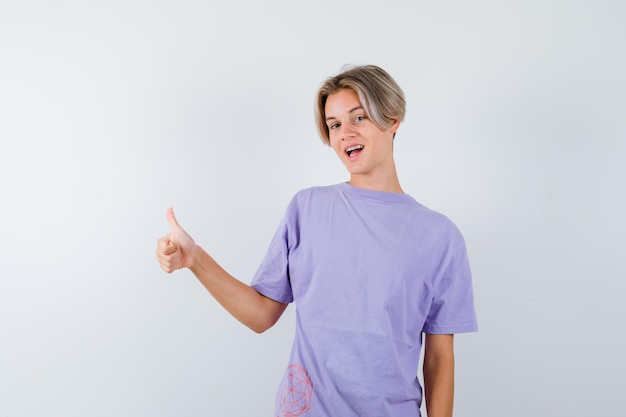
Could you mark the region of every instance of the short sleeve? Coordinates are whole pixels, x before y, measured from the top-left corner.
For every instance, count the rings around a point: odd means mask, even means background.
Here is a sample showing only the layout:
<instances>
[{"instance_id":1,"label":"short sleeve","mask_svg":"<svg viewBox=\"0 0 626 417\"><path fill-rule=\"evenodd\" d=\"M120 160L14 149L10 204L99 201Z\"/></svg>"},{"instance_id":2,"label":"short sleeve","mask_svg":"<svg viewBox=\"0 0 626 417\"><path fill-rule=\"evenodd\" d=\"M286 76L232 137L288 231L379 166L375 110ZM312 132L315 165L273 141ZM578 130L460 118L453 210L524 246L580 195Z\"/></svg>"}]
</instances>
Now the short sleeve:
<instances>
[{"instance_id":1,"label":"short sleeve","mask_svg":"<svg viewBox=\"0 0 626 417\"><path fill-rule=\"evenodd\" d=\"M251 287L261 294L276 301L286 303L290 303L294 300L290 282L289 271L289 209L283 217L274 235L264 258L253 278L251 283Z\"/></svg>"},{"instance_id":2,"label":"short sleeve","mask_svg":"<svg viewBox=\"0 0 626 417\"><path fill-rule=\"evenodd\" d=\"M434 289L434 294L429 312L423 328L423 333L434 334L451 334L478 331L473 297L472 278L465 244L460 232L456 238L455 248L452 252L447 265L441 278Z\"/></svg>"}]
</instances>

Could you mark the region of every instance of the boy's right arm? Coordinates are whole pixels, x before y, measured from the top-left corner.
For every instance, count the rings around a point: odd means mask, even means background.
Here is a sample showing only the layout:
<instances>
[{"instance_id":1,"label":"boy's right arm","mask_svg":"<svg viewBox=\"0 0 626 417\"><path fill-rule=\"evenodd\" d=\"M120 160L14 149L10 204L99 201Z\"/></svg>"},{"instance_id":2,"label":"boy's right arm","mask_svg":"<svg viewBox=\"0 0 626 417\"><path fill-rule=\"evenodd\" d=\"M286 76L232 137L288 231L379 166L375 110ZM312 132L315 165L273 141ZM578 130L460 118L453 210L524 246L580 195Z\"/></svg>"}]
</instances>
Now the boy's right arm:
<instances>
[{"instance_id":1,"label":"boy's right arm","mask_svg":"<svg viewBox=\"0 0 626 417\"><path fill-rule=\"evenodd\" d=\"M203 285L226 310L238 320L254 331L260 333L272 327L280 317L286 308L287 304L273 300L262 295L251 287L233 277L227 272L207 253L200 246L196 245L192 238L179 226L171 207L167 212L167 217L171 230L169 235L158 240L156 254L161 267L165 272L170 273L177 269L188 267Z\"/></svg>"}]
</instances>

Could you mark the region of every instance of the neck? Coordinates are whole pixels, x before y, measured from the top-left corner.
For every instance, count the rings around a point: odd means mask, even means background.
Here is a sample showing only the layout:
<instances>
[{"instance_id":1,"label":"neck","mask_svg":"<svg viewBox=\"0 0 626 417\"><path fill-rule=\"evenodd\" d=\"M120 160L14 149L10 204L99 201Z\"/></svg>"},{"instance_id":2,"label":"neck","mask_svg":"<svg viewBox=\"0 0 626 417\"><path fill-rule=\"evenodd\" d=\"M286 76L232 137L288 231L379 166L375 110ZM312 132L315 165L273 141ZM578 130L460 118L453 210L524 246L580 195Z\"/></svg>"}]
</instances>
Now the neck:
<instances>
[{"instance_id":1,"label":"neck","mask_svg":"<svg viewBox=\"0 0 626 417\"><path fill-rule=\"evenodd\" d=\"M348 183L352 186L369 190L404 194L399 182L399 180L394 166L393 169L385 175L352 174Z\"/></svg>"}]
</instances>

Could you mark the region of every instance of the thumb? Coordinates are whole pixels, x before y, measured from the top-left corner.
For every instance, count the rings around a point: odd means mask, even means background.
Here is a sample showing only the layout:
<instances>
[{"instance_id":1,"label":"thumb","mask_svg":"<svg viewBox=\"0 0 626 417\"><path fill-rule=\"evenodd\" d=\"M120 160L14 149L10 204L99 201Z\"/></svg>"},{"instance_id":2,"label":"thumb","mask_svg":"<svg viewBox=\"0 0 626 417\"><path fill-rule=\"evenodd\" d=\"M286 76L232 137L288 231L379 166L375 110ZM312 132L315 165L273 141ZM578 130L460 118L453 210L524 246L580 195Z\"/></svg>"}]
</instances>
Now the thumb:
<instances>
[{"instance_id":1,"label":"thumb","mask_svg":"<svg viewBox=\"0 0 626 417\"><path fill-rule=\"evenodd\" d=\"M171 207L167 209L166 214L167 220L172 230L176 229L180 227L176 219L173 209Z\"/></svg>"}]
</instances>

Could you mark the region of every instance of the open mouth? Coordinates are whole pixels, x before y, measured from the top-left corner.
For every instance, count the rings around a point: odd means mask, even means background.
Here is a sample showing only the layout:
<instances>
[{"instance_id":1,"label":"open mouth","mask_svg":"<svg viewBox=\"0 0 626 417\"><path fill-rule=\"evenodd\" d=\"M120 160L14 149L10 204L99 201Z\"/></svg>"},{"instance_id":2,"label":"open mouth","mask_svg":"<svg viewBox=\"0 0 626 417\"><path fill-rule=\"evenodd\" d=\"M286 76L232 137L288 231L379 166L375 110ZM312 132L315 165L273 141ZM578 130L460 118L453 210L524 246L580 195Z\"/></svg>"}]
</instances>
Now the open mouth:
<instances>
[{"instance_id":1,"label":"open mouth","mask_svg":"<svg viewBox=\"0 0 626 417\"><path fill-rule=\"evenodd\" d=\"M355 156L365 147L362 145L354 145L349 147L344 151L347 153L348 157Z\"/></svg>"}]
</instances>

